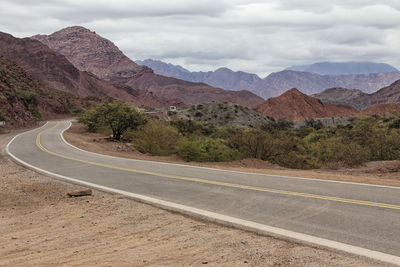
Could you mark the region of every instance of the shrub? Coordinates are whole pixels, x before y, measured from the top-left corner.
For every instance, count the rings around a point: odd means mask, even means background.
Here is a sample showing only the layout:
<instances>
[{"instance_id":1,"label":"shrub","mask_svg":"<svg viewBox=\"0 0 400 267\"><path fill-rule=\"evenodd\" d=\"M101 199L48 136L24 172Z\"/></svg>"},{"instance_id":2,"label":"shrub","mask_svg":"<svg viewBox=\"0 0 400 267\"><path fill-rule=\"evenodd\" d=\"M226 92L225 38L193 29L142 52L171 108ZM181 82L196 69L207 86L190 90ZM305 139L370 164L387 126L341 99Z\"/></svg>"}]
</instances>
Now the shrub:
<instances>
[{"instance_id":1,"label":"shrub","mask_svg":"<svg viewBox=\"0 0 400 267\"><path fill-rule=\"evenodd\" d=\"M368 148L363 147L356 143L345 138L335 137L326 140L318 145L317 151L318 157L324 164L329 163L341 163L344 165L350 166L359 165L369 160L371 155Z\"/></svg>"},{"instance_id":2,"label":"shrub","mask_svg":"<svg viewBox=\"0 0 400 267\"><path fill-rule=\"evenodd\" d=\"M176 152L176 147L182 138L182 136L177 129L162 122L158 120L150 120L149 122L135 131L130 131L126 134L125 138L131 140L137 150L143 153L150 153L151 155L162 156L170 155Z\"/></svg>"},{"instance_id":3,"label":"shrub","mask_svg":"<svg viewBox=\"0 0 400 267\"><path fill-rule=\"evenodd\" d=\"M304 155L297 151L293 150L291 151L290 151L286 154L280 154L275 157L271 162L275 163L281 166L288 167L286 168L303 169L317 168L321 167L317 160L310 159L309 155Z\"/></svg>"},{"instance_id":4,"label":"shrub","mask_svg":"<svg viewBox=\"0 0 400 267\"><path fill-rule=\"evenodd\" d=\"M394 129L392 128L396 129L400 129L400 118L399 118L395 120L389 125L389 129Z\"/></svg>"},{"instance_id":5,"label":"shrub","mask_svg":"<svg viewBox=\"0 0 400 267\"><path fill-rule=\"evenodd\" d=\"M316 159L311 156L305 148L302 140L294 136L289 135L282 131L272 133L260 130L261 129L253 129L255 130L250 130L239 132L233 135L228 140L228 145L233 148L237 149L245 157L249 157L256 158L278 164L285 167L306 169L319 167L320 165Z\"/></svg>"},{"instance_id":6,"label":"shrub","mask_svg":"<svg viewBox=\"0 0 400 267\"><path fill-rule=\"evenodd\" d=\"M0 110L0 121L6 121L6 122L10 120L9 117L2 112Z\"/></svg>"},{"instance_id":7,"label":"shrub","mask_svg":"<svg viewBox=\"0 0 400 267\"><path fill-rule=\"evenodd\" d=\"M271 132L282 131L287 130L294 127L294 123L283 120L280 119L276 121L274 118L270 117L268 117L272 120L270 122L262 124L260 127L260 129L264 131Z\"/></svg>"},{"instance_id":8,"label":"shrub","mask_svg":"<svg viewBox=\"0 0 400 267\"><path fill-rule=\"evenodd\" d=\"M310 127L315 129L318 130L324 128L323 124L320 120L316 120L313 119L306 121L306 127Z\"/></svg>"},{"instance_id":9,"label":"shrub","mask_svg":"<svg viewBox=\"0 0 400 267\"><path fill-rule=\"evenodd\" d=\"M25 106L29 111L35 119L39 120L42 118L42 114L39 112L38 107L39 102L38 99L38 94L34 92L26 90L16 90L16 92L19 97L24 103Z\"/></svg>"},{"instance_id":10,"label":"shrub","mask_svg":"<svg viewBox=\"0 0 400 267\"><path fill-rule=\"evenodd\" d=\"M201 136L209 136L217 131L217 129L213 126L208 126L203 124L203 123L190 120L176 120L171 122L171 125L178 129L179 132L184 136L196 135Z\"/></svg>"},{"instance_id":11,"label":"shrub","mask_svg":"<svg viewBox=\"0 0 400 267\"><path fill-rule=\"evenodd\" d=\"M204 137L205 138L193 139L188 139L182 142L178 147L178 154L186 161L209 162L223 162L232 161L240 159L240 153L230 148L217 139L208 138Z\"/></svg>"},{"instance_id":12,"label":"shrub","mask_svg":"<svg viewBox=\"0 0 400 267\"><path fill-rule=\"evenodd\" d=\"M71 112L71 113L75 115L79 115L83 113L85 110L81 107L76 107L72 109Z\"/></svg>"},{"instance_id":13,"label":"shrub","mask_svg":"<svg viewBox=\"0 0 400 267\"><path fill-rule=\"evenodd\" d=\"M272 138L270 134L259 130L249 130L245 131L240 131L232 135L228 140L228 145L233 148L239 151L244 157L248 157L266 160L268 158L267 154L271 146Z\"/></svg>"}]
</instances>

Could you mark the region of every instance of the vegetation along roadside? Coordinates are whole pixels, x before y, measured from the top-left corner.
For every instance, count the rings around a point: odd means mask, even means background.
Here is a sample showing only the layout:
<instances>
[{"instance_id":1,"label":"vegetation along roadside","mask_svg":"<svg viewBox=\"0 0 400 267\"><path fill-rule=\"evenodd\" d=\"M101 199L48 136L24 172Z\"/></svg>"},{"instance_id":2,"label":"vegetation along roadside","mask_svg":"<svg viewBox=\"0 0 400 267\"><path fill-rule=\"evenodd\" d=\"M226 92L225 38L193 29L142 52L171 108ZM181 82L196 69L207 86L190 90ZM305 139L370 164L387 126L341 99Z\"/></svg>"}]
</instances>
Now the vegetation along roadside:
<instances>
[{"instance_id":1,"label":"vegetation along roadside","mask_svg":"<svg viewBox=\"0 0 400 267\"><path fill-rule=\"evenodd\" d=\"M247 158L256 158L286 167L299 169L338 168L342 166L356 166L369 161L388 160L400 160L400 117L384 118L373 116L362 118L351 119L349 124L325 127L314 121L308 121L302 128L294 128L291 122L272 120L252 127L234 126L219 127L190 120L177 119L169 122L147 117L130 104L117 101L110 101L99 104L96 108L85 110L77 120L83 123L88 131L108 134L115 140L131 143L138 151L156 156L166 156L176 154L186 161L209 162L227 162Z\"/></svg>"}]
</instances>

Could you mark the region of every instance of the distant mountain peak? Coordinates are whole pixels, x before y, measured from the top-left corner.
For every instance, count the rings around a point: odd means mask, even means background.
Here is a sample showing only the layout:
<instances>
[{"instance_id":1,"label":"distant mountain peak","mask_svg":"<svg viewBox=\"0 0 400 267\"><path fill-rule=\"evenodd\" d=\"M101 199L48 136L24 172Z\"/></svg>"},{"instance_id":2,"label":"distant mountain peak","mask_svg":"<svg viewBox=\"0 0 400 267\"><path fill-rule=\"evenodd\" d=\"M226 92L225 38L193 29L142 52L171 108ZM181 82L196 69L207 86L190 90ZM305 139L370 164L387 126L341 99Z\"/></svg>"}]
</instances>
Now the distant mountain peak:
<instances>
[{"instance_id":1,"label":"distant mountain peak","mask_svg":"<svg viewBox=\"0 0 400 267\"><path fill-rule=\"evenodd\" d=\"M75 26L70 26L62 29L56 32L81 32L94 33L96 32L93 32L89 29L86 28L82 26L77 25Z\"/></svg>"},{"instance_id":2,"label":"distant mountain peak","mask_svg":"<svg viewBox=\"0 0 400 267\"><path fill-rule=\"evenodd\" d=\"M399 72L397 69L390 65L385 63L365 62L318 62L316 63L303 65L299 65L291 66L285 70L300 71L314 73L322 75L342 75L365 74L378 73L395 72Z\"/></svg>"}]
</instances>

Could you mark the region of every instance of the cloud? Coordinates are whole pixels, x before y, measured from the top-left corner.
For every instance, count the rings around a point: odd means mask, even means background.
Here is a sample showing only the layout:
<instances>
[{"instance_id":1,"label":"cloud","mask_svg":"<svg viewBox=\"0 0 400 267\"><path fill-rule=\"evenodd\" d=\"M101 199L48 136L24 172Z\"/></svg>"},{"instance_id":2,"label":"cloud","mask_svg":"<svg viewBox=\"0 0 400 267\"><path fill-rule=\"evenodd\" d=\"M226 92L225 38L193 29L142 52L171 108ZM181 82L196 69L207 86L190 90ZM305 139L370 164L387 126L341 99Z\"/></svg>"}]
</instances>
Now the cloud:
<instances>
[{"instance_id":1,"label":"cloud","mask_svg":"<svg viewBox=\"0 0 400 267\"><path fill-rule=\"evenodd\" d=\"M321 61L374 61L388 63L400 68L400 2L396 0L383 0L378 2L370 0L336 0L328 2L313 0L298 1L294 0L196 0L171 0L167 1L151 0L116 0L112 1L76 0L65 1L57 0L2 0L0 4L0 30L21 37L42 33L48 34L70 25L82 25L113 41L132 59L155 58L182 65L193 70L210 70L225 66L235 70L240 70L257 73L264 76L270 72L278 71L291 65L306 64Z\"/></svg>"}]
</instances>

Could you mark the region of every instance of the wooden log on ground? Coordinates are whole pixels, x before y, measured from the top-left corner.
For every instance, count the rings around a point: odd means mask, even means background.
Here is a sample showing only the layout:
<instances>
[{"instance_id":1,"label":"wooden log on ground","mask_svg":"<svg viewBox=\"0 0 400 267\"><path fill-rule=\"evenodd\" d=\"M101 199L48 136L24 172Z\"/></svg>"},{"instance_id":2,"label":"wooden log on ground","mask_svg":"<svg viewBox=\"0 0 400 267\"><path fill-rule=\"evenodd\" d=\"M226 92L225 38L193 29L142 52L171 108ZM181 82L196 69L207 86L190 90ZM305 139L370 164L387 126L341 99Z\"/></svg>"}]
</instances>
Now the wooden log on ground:
<instances>
[{"instance_id":1,"label":"wooden log on ground","mask_svg":"<svg viewBox=\"0 0 400 267\"><path fill-rule=\"evenodd\" d=\"M91 196L92 194L92 190L90 189L86 189L88 190L77 191L73 192L69 192L66 194L70 197L74 197Z\"/></svg>"}]
</instances>

